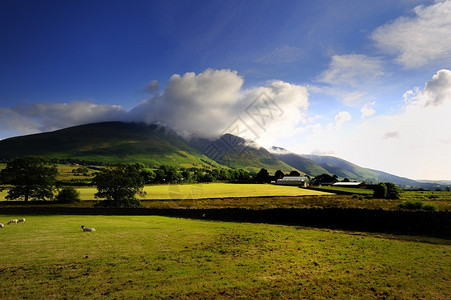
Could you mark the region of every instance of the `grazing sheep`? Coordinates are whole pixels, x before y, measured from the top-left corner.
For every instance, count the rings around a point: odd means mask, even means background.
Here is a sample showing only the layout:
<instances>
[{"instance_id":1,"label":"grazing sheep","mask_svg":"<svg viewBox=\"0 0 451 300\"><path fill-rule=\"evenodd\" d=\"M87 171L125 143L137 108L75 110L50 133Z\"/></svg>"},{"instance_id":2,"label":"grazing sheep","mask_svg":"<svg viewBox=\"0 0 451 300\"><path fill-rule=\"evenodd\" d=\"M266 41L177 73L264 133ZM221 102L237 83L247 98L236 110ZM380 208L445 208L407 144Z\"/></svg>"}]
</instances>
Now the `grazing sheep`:
<instances>
[{"instance_id":1,"label":"grazing sheep","mask_svg":"<svg viewBox=\"0 0 451 300\"><path fill-rule=\"evenodd\" d=\"M4 228L5 227L4 224L0 223L0 228Z\"/></svg>"},{"instance_id":2,"label":"grazing sheep","mask_svg":"<svg viewBox=\"0 0 451 300\"><path fill-rule=\"evenodd\" d=\"M19 219L17 223L23 223L27 220L24 218L20 218L22 219Z\"/></svg>"},{"instance_id":3,"label":"grazing sheep","mask_svg":"<svg viewBox=\"0 0 451 300\"><path fill-rule=\"evenodd\" d=\"M86 227L82 225L81 227L83 230L84 231L88 231L93 232L91 231L96 231L95 228L90 227Z\"/></svg>"},{"instance_id":4,"label":"grazing sheep","mask_svg":"<svg viewBox=\"0 0 451 300\"><path fill-rule=\"evenodd\" d=\"M7 225L8 225L12 223L17 224L18 223L18 219L13 219L9 221L8 221Z\"/></svg>"}]
</instances>

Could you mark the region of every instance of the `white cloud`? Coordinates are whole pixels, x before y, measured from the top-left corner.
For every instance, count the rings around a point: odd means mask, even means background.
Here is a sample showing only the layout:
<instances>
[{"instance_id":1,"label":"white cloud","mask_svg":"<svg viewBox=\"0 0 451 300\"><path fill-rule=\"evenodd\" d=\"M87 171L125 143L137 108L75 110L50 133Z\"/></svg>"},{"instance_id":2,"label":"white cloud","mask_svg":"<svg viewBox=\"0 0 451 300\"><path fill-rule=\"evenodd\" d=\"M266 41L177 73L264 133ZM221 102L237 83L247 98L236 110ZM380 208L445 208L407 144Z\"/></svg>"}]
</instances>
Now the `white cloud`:
<instances>
[{"instance_id":1,"label":"white cloud","mask_svg":"<svg viewBox=\"0 0 451 300\"><path fill-rule=\"evenodd\" d=\"M423 98L426 102L426 106L432 105L433 106L439 106L447 102L451 101L451 71L443 69L439 71L434 75L432 80L427 82L425 87L423 91L421 92L419 97Z\"/></svg>"},{"instance_id":2,"label":"white cloud","mask_svg":"<svg viewBox=\"0 0 451 300\"><path fill-rule=\"evenodd\" d=\"M296 150L303 153L310 153L319 149L326 152L334 151L335 155L353 162L359 165L372 168L415 179L451 179L451 160L449 154L451 150L450 136L451 128L451 95L449 75L451 71L447 70L440 70L421 88L414 89L404 94L407 99L402 110L395 113L366 118L359 122L342 128L340 134L326 126L317 126L313 129L297 136L300 144ZM338 116L336 120L342 120Z\"/></svg>"},{"instance_id":3,"label":"white cloud","mask_svg":"<svg viewBox=\"0 0 451 300\"><path fill-rule=\"evenodd\" d=\"M341 129L343 124L352 120L352 117L350 113L346 111L341 111L335 116L336 128Z\"/></svg>"},{"instance_id":4,"label":"white cloud","mask_svg":"<svg viewBox=\"0 0 451 300\"><path fill-rule=\"evenodd\" d=\"M361 113L361 118L363 119L370 116L374 115L376 112L373 107L374 106L376 102L374 101L367 103L362 107L360 111Z\"/></svg>"},{"instance_id":5,"label":"white cloud","mask_svg":"<svg viewBox=\"0 0 451 300\"><path fill-rule=\"evenodd\" d=\"M111 121L124 119L126 112L122 107L114 105L98 105L88 101L76 101L69 103L40 103L23 106L15 106L9 109L0 109L0 123L2 127L10 130L14 130L22 134L27 134L60 129L65 127L95 122Z\"/></svg>"},{"instance_id":6,"label":"white cloud","mask_svg":"<svg viewBox=\"0 0 451 300\"><path fill-rule=\"evenodd\" d=\"M362 54L348 54L344 55L333 55L328 69L319 75L318 79L319 81L333 85L342 85L357 86L368 82L383 75L383 70L382 63L379 59L366 56Z\"/></svg>"},{"instance_id":7,"label":"white cloud","mask_svg":"<svg viewBox=\"0 0 451 300\"><path fill-rule=\"evenodd\" d=\"M304 119L308 104L308 94L306 88L281 81L273 81L264 86L246 89L242 87L244 80L236 71L208 69L199 74L187 73L182 76L174 74L170 79L164 92L147 100L132 110L128 116L130 120L141 120L149 123L156 122L161 122L185 136L194 135L204 137L215 137L224 133L229 132L258 141L262 145L268 146L279 137L287 136L293 133L297 124Z\"/></svg>"},{"instance_id":8,"label":"white cloud","mask_svg":"<svg viewBox=\"0 0 451 300\"><path fill-rule=\"evenodd\" d=\"M376 29L373 33L371 37L376 42L376 46L385 52L397 55L396 61L407 68L413 68L420 67L432 62L441 62L449 64L451 57L451 1L448 0L444 1L439 1L429 6L418 6L414 8L415 17L401 17L390 23Z\"/></svg>"}]
</instances>

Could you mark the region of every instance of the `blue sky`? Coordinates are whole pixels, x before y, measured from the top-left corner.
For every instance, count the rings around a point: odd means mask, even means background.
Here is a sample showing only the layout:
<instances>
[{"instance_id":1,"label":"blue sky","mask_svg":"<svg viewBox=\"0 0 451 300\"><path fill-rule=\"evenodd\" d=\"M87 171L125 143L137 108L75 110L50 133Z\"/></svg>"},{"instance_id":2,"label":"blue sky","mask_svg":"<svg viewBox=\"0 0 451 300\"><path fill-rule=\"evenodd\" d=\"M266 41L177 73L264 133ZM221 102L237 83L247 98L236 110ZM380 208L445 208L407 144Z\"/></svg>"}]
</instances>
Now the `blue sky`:
<instances>
[{"instance_id":1,"label":"blue sky","mask_svg":"<svg viewBox=\"0 0 451 300\"><path fill-rule=\"evenodd\" d=\"M451 113L451 1L349 1L44 1L5 0L0 3L0 138L46 131L89 122L112 120L163 122L185 135L213 136L225 132L237 118L257 131L251 138L263 146L278 145L298 153L318 153L338 156L361 165L416 179L451 179L451 124L447 114ZM247 108L263 93L282 114L266 118L264 126L258 123Z\"/></svg>"}]
</instances>

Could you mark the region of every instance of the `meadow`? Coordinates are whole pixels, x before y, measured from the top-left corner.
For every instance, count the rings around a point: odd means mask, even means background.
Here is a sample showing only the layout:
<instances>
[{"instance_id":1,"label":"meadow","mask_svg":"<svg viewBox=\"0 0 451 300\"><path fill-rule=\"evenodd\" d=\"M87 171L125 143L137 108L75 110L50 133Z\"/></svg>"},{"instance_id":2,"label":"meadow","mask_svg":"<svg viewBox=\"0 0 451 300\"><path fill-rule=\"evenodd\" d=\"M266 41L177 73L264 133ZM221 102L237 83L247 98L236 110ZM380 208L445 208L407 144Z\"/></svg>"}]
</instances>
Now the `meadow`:
<instances>
[{"instance_id":1,"label":"meadow","mask_svg":"<svg viewBox=\"0 0 451 300\"><path fill-rule=\"evenodd\" d=\"M355 298L378 299L384 298L403 299L451 299L451 243L447 240L419 237L413 237L313 229L291 226L224 222L183 219L153 216L26 216L27 223L10 225L0 231L0 272L2 276L0 283L0 299L99 298L174 298L183 299L216 298L295 298L350 299ZM80 225L96 227L97 232L82 232ZM0 215L0 222L4 223L12 217Z\"/></svg>"},{"instance_id":2,"label":"meadow","mask_svg":"<svg viewBox=\"0 0 451 300\"><path fill-rule=\"evenodd\" d=\"M149 185L145 186L144 190L146 194L142 196L138 196L139 199L146 199L150 200L161 199L195 199L216 198L239 197L283 196L300 196L323 195L330 195L330 193L311 190L302 189L292 186L281 186L265 184L241 184L219 183L209 183L207 184L189 184ZM98 190L94 187L81 187L76 189L80 192L82 200L94 200L94 195Z\"/></svg>"}]
</instances>

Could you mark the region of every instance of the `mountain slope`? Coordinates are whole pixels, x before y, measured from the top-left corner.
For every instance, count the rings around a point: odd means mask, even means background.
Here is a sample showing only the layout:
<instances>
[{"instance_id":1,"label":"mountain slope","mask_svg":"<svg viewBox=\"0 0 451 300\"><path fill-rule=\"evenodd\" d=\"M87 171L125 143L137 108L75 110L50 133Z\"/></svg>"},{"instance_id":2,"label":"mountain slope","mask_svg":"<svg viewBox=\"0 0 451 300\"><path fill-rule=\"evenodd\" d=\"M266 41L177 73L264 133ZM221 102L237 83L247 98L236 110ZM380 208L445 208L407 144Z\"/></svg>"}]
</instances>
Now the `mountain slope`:
<instances>
[{"instance_id":1,"label":"mountain slope","mask_svg":"<svg viewBox=\"0 0 451 300\"><path fill-rule=\"evenodd\" d=\"M241 168L245 170L258 172L262 168L267 169L272 175L277 169L287 173L295 169L291 166L279 160L266 149L257 145L256 143L246 140L240 137L229 134L226 134L215 140L211 140L199 138L191 138L188 142L191 146L203 153L212 159L223 165L233 168L239 169Z\"/></svg>"},{"instance_id":2,"label":"mountain slope","mask_svg":"<svg viewBox=\"0 0 451 300\"><path fill-rule=\"evenodd\" d=\"M271 152L276 158L297 169L300 170L309 175L315 177L324 173L329 174L330 172L318 164L311 160L302 156L288 151L282 148L278 147L272 147Z\"/></svg>"},{"instance_id":3,"label":"mountain slope","mask_svg":"<svg viewBox=\"0 0 451 300\"><path fill-rule=\"evenodd\" d=\"M352 163L342 159L335 157L331 156L309 155L302 155L302 156L311 160L318 164L325 169L331 174L337 175L338 177L351 179L352 180L363 180L367 182L375 182L380 181L377 173L372 170L367 169L356 165Z\"/></svg>"},{"instance_id":4,"label":"mountain slope","mask_svg":"<svg viewBox=\"0 0 451 300\"><path fill-rule=\"evenodd\" d=\"M26 155L37 155L59 159L76 159L86 161L107 163L126 162L140 162L156 165L165 164L178 167L203 166L220 166L218 164L185 143L179 136L169 129L155 124L150 125L116 122L105 122L77 126L51 132L30 135L12 138L0 141L0 159L6 159Z\"/></svg>"}]
</instances>

